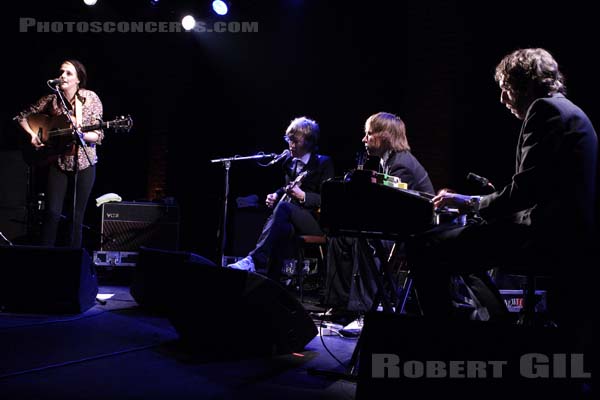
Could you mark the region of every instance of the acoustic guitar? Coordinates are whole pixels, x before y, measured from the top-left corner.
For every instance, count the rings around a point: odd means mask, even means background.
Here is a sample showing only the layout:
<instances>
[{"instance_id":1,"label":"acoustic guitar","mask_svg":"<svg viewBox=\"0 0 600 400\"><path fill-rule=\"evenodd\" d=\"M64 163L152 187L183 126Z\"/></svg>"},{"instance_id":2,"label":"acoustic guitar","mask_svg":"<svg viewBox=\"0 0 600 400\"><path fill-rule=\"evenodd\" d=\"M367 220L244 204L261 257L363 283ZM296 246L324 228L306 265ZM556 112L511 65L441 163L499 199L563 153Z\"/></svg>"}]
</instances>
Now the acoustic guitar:
<instances>
[{"instance_id":1,"label":"acoustic guitar","mask_svg":"<svg viewBox=\"0 0 600 400\"><path fill-rule=\"evenodd\" d=\"M32 114L26 119L32 130L36 132L39 140L45 145L39 156L41 158L69 154L74 154L75 145L74 147L75 139L73 131L68 119L65 115L51 116L40 114ZM100 129L113 129L117 132L127 132L131 129L133 122L130 116L126 117L122 116L110 121L102 121L96 124L80 127L79 131L83 133Z\"/></svg>"},{"instance_id":2,"label":"acoustic guitar","mask_svg":"<svg viewBox=\"0 0 600 400\"><path fill-rule=\"evenodd\" d=\"M297 177L284 188L285 192L279 201L280 202L289 202L293 200L292 197L286 192L289 190L297 186L299 187L301 183L304 179L308 173L306 170L297 175Z\"/></svg>"}]
</instances>

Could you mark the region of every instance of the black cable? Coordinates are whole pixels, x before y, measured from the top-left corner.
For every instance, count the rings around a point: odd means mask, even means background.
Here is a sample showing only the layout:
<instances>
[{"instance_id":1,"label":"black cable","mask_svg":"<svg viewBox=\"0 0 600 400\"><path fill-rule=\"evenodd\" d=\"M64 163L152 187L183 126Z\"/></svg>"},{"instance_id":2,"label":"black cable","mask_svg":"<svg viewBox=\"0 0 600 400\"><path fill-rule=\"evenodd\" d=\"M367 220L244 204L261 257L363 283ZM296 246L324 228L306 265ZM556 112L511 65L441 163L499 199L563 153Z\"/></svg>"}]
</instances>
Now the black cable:
<instances>
[{"instance_id":1,"label":"black cable","mask_svg":"<svg viewBox=\"0 0 600 400\"><path fill-rule=\"evenodd\" d=\"M132 352L144 350L158 346L163 342L159 342L148 345L130 348L123 350L110 353L93 356L64 362L62 363L52 364L41 367L18 371L6 374L0 375L0 379L3 379L26 374L31 373L43 371L50 369L63 367L67 366L100 359L114 356Z\"/></svg>"},{"instance_id":2,"label":"black cable","mask_svg":"<svg viewBox=\"0 0 600 400\"><path fill-rule=\"evenodd\" d=\"M323 333L322 331L326 317L327 310L326 309L321 318L319 326L319 336L323 347L332 358L341 366L345 369L349 366L347 366L335 356L327 346L324 340ZM338 265L336 264L334 272L329 282L328 283L326 279L326 284L329 283L329 288L325 300L325 304L329 304L330 297L332 292L332 283L338 273ZM347 339L339 333L338 332L338 336ZM355 337L351 339L356 339Z\"/></svg>"},{"instance_id":3,"label":"black cable","mask_svg":"<svg viewBox=\"0 0 600 400\"><path fill-rule=\"evenodd\" d=\"M128 310L132 307L125 307L123 308L118 308L107 310L100 310L99 312L86 314L85 313L69 318L48 320L24 325L19 325L1 328L0 332L15 329L27 327L47 325L51 324L60 323L71 322L81 320L98 316L110 311L119 311ZM127 301L126 299L121 301ZM10 314L15 314L14 312Z\"/></svg>"},{"instance_id":4,"label":"black cable","mask_svg":"<svg viewBox=\"0 0 600 400\"><path fill-rule=\"evenodd\" d=\"M6 242L11 246L15 246L14 245L0 230L0 238Z\"/></svg>"}]
</instances>

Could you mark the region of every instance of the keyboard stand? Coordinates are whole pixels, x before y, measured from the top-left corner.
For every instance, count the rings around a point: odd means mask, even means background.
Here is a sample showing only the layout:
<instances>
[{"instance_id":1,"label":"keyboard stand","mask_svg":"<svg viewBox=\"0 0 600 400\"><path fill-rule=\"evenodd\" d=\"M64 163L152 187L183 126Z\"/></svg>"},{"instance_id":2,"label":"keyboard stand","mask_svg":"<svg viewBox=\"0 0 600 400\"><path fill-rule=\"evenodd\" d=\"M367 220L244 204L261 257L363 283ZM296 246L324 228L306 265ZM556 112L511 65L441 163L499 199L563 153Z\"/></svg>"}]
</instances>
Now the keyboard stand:
<instances>
[{"instance_id":1,"label":"keyboard stand","mask_svg":"<svg viewBox=\"0 0 600 400\"><path fill-rule=\"evenodd\" d=\"M370 311L377 312L381 303L383 312L388 313L404 313L406 302L412 286L412 280L408 277L402 286L400 294L394 281L393 270L394 259L396 255L398 241L395 242L387 256L380 240L373 241L376 253L381 262L381 267L379 272L374 264L370 263L371 271L376 283L377 289ZM309 369L308 373L312 375L317 375L346 380L354 382L358 379L357 374L358 361L362 344L362 334L360 334L348 365L344 372L340 372L327 370ZM384 279L389 286L388 290L385 289ZM355 235L358 237L366 240L364 236Z\"/></svg>"}]
</instances>

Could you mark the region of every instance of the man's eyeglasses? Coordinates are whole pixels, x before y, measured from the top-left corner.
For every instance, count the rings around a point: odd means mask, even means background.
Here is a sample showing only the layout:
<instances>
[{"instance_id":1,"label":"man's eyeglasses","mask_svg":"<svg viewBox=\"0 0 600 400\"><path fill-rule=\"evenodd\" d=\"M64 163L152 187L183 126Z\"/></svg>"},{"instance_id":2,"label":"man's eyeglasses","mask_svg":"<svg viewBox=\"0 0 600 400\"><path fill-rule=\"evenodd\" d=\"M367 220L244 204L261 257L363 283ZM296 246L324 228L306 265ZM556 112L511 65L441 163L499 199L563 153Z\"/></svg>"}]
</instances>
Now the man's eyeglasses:
<instances>
[{"instance_id":1,"label":"man's eyeglasses","mask_svg":"<svg viewBox=\"0 0 600 400\"><path fill-rule=\"evenodd\" d=\"M293 143L297 145L304 143L304 139L293 136L284 135L284 140L289 143Z\"/></svg>"}]
</instances>

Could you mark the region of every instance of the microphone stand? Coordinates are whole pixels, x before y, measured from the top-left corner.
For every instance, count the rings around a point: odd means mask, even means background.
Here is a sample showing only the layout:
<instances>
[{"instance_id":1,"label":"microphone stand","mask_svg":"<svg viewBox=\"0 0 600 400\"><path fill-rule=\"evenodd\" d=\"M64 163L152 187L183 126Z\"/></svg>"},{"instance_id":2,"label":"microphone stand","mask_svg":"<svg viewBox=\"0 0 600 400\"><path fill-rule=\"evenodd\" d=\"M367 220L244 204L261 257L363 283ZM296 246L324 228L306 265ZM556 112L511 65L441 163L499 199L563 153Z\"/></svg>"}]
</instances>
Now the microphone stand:
<instances>
[{"instance_id":1,"label":"microphone stand","mask_svg":"<svg viewBox=\"0 0 600 400\"><path fill-rule=\"evenodd\" d=\"M14 245L0 230L0 238L4 241L10 246L14 246Z\"/></svg>"},{"instance_id":2,"label":"microphone stand","mask_svg":"<svg viewBox=\"0 0 600 400\"><path fill-rule=\"evenodd\" d=\"M225 172L224 177L224 186L222 220L217 232L217 237L219 245L219 254L217 255L216 264L225 268L226 264L224 255L225 249L228 206L229 188L229 173L232 161L252 160L256 159L271 158L277 157L277 154L256 154L258 155L246 156L236 156L211 160L211 163L222 163Z\"/></svg>"},{"instance_id":3,"label":"microphone stand","mask_svg":"<svg viewBox=\"0 0 600 400\"><path fill-rule=\"evenodd\" d=\"M75 142L75 149L73 163L73 169L75 173L73 176L73 210L71 213L71 241L70 246L73 247L73 240L75 237L75 214L77 211L77 178L79 174L79 146L81 146L91 168L92 162L89 155L85 149L87 145L83 139L83 133L78 129L72 118L62 93L58 87L58 82L54 88L59 98L65 114L73 130L73 138ZM96 302L103 306L106 305L106 300L103 300L96 296ZM74 96L78 96L76 92Z\"/></svg>"},{"instance_id":4,"label":"microphone stand","mask_svg":"<svg viewBox=\"0 0 600 400\"><path fill-rule=\"evenodd\" d=\"M74 171L73 194L72 200L71 233L71 248L72 246L72 242L75 237L75 231L77 227L75 225L75 219L77 200L77 188L79 168L78 163L80 145L84 150L84 154L85 154L90 166L92 166L91 160L86 150L87 145L83 139L83 133L79 130L74 122L66 103L65 99L61 91L58 87L60 83L57 83L54 89L59 97L64 113L69 121L73 131L72 137L73 135L75 149L74 154Z\"/></svg>"},{"instance_id":5,"label":"microphone stand","mask_svg":"<svg viewBox=\"0 0 600 400\"><path fill-rule=\"evenodd\" d=\"M87 230L90 232L95 234L100 237L101 242L104 243L116 243L116 239L114 238L114 234L109 235L105 234L100 231L97 230L86 224L82 224L82 228ZM60 219L65 221L67 220L67 216L60 214Z\"/></svg>"},{"instance_id":6,"label":"microphone stand","mask_svg":"<svg viewBox=\"0 0 600 400\"><path fill-rule=\"evenodd\" d=\"M79 168L78 162L79 160L79 150L80 146L84 149L83 151L89 163L90 168L92 166L92 162L86 150L87 145L83 139L83 133L79 130L74 122L72 117L66 104L66 102L62 93L58 87L60 83L56 83L55 90L61 102L63 110L69 121L73 131L74 144L75 148L74 155L74 171L73 194L72 207L71 226L71 240L70 247L73 247L73 240L75 237L75 231L77 228L75 225L75 220L77 200L77 188ZM96 297L96 302L102 305L106 305L107 301Z\"/></svg>"}]
</instances>

